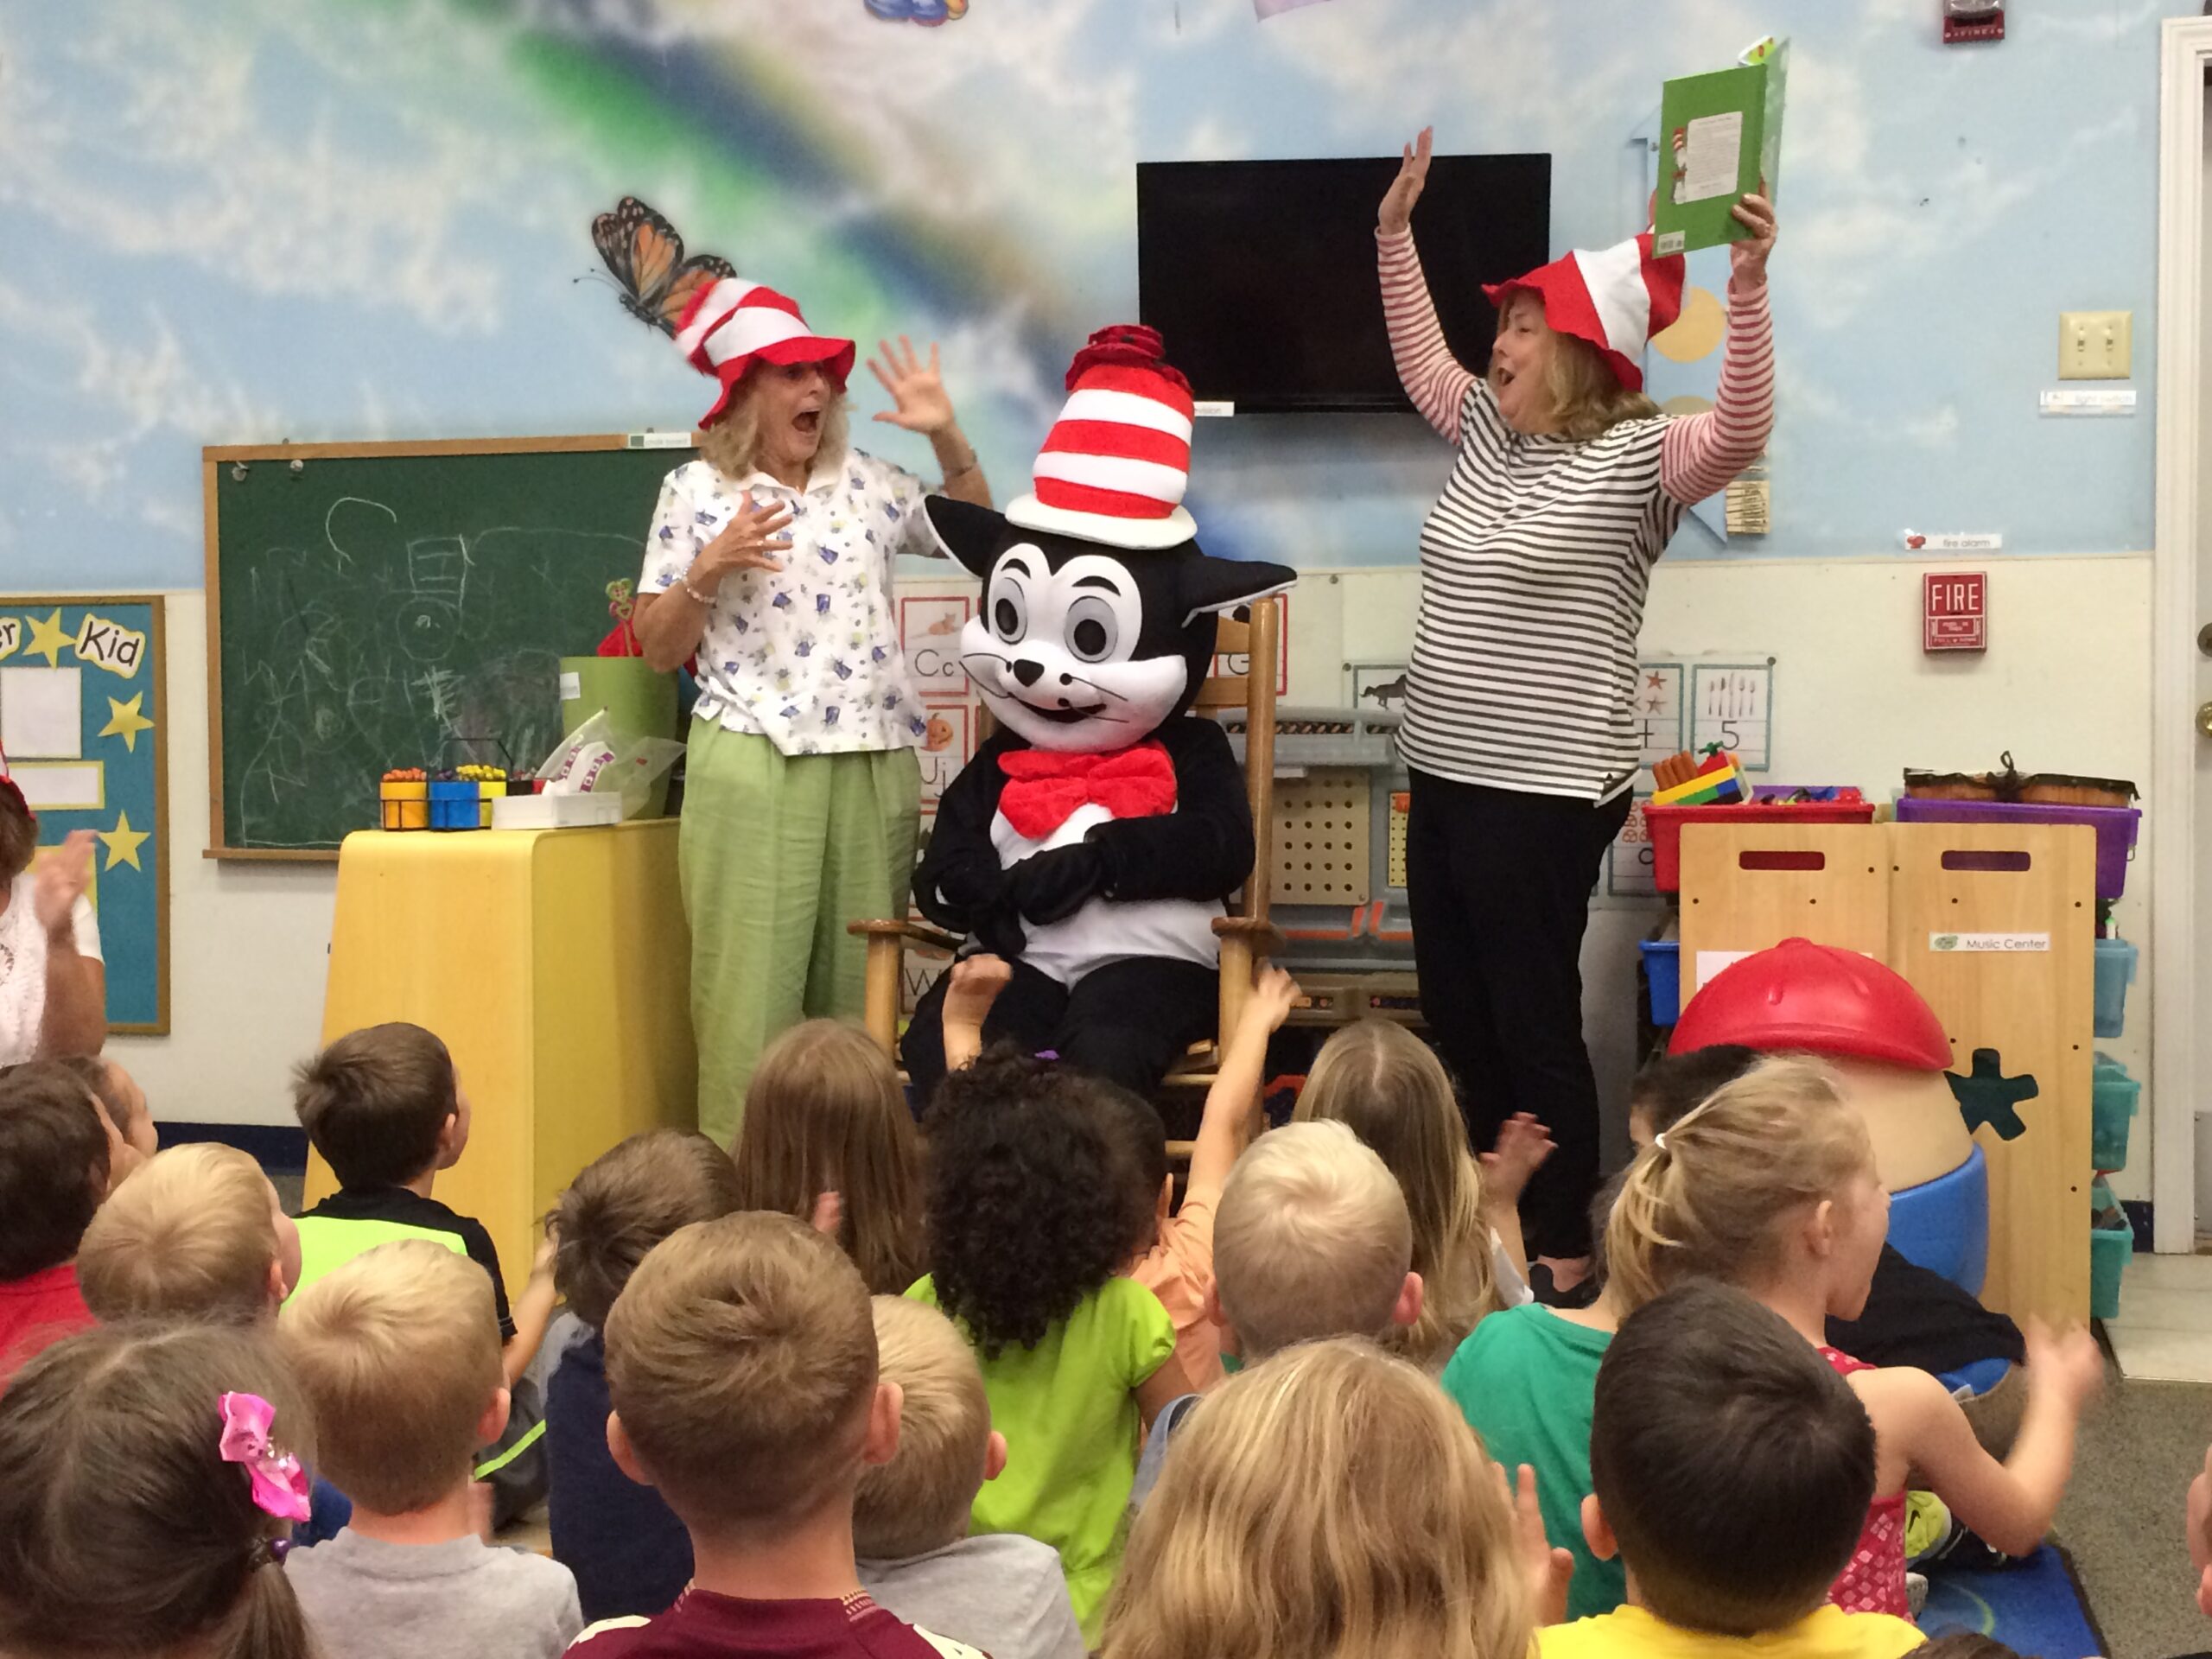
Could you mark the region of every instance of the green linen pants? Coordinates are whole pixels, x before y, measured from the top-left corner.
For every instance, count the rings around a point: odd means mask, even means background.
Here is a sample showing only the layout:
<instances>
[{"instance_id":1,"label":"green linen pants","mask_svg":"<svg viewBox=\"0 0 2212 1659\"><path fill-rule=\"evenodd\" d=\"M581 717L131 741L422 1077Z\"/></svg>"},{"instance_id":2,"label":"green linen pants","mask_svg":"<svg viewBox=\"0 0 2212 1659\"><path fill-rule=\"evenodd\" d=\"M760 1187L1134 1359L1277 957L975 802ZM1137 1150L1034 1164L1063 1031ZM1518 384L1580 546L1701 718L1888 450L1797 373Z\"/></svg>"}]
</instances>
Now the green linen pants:
<instances>
[{"instance_id":1,"label":"green linen pants","mask_svg":"<svg viewBox=\"0 0 2212 1659\"><path fill-rule=\"evenodd\" d=\"M762 1051L773 1038L804 1018L859 1018L864 1007L864 942L847 934L849 922L906 915L918 829L919 767L912 749L786 757L766 736L731 732L702 719L690 728L679 838L679 870L691 942L690 1004L698 1058L698 1127L726 1148L733 1146L741 1124L744 1095Z\"/></svg>"}]
</instances>

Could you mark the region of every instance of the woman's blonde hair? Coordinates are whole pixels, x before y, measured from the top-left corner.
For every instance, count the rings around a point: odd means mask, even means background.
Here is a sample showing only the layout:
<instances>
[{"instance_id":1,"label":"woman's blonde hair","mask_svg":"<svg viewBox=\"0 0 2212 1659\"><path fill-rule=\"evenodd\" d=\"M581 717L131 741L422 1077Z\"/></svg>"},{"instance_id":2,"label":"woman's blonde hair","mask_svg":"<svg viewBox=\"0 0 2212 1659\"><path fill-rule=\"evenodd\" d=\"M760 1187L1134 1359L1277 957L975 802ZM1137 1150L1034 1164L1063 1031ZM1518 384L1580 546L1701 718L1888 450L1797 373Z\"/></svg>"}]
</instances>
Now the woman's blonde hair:
<instances>
[{"instance_id":1,"label":"woman's blonde hair","mask_svg":"<svg viewBox=\"0 0 2212 1659\"><path fill-rule=\"evenodd\" d=\"M1548 408L1555 423L1559 435L1577 442L1596 437L1624 420L1656 417L1662 411L1644 393L1625 388L1597 346L1580 337L1551 329L1548 319L1542 320L1553 347L1547 355L1543 383ZM1542 318L1541 297L1524 289L1529 301ZM1521 295L1509 296L1503 314Z\"/></svg>"},{"instance_id":2,"label":"woman's blonde hair","mask_svg":"<svg viewBox=\"0 0 2212 1659\"><path fill-rule=\"evenodd\" d=\"M756 392L763 360L757 358L741 376L723 419L698 430L695 439L697 452L727 479L739 481L759 468L760 421ZM849 400L840 387L823 408L815 465L835 465L843 461L849 438Z\"/></svg>"},{"instance_id":3,"label":"woman's blonde hair","mask_svg":"<svg viewBox=\"0 0 2212 1659\"><path fill-rule=\"evenodd\" d=\"M842 1215L839 1240L874 1294L899 1294L923 1274L920 1141L895 1071L880 1048L858 1027L818 1019L795 1027L769 1045L750 1081L734 1154L741 1209L779 1211L807 1221L820 1194L833 1191L841 1194Z\"/></svg>"},{"instance_id":4,"label":"woman's blonde hair","mask_svg":"<svg viewBox=\"0 0 2212 1659\"><path fill-rule=\"evenodd\" d=\"M1767 1061L1719 1090L1657 1137L1630 1166L1605 1228L1608 1287L1624 1315L1691 1276L1712 1277L1743 1287L1778 1264L1778 1224L1793 1211L1838 1197L1853 1178L1873 1170L1872 1149L1863 1120L1840 1092L1832 1072L1815 1060L1789 1057Z\"/></svg>"},{"instance_id":5,"label":"woman's blonde hair","mask_svg":"<svg viewBox=\"0 0 2212 1659\"><path fill-rule=\"evenodd\" d=\"M1343 1028L1324 1044L1296 1103L1294 1120L1342 1122L1381 1157L1401 1186L1413 1226L1413 1268L1424 1281L1423 1310L1416 1324L1393 1332L1386 1345L1432 1369L1440 1366L1484 1315L1498 1307L1489 1226L1483 1214L1481 1179L1449 1077L1433 1051L1404 1027L1371 1016Z\"/></svg>"},{"instance_id":6,"label":"woman's blonde hair","mask_svg":"<svg viewBox=\"0 0 2212 1659\"><path fill-rule=\"evenodd\" d=\"M1297 1345L1235 1376L1196 1407L1131 1533L1124 1566L1106 1605L1103 1659L1183 1659L1198 1653L1263 1654L1269 1659L1523 1659L1531 1651L1531 1613L1510 1507L1480 1440L1433 1380L1363 1340L1340 1339Z\"/></svg>"}]
</instances>

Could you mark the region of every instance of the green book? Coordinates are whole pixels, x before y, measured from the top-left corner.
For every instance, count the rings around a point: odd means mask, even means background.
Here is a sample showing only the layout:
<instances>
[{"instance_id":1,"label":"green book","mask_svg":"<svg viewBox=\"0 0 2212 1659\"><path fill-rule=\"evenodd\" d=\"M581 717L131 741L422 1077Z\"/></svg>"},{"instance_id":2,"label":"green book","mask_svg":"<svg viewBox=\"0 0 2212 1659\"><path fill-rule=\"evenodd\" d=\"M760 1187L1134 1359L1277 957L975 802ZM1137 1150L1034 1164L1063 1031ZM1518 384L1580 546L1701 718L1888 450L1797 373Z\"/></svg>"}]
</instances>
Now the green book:
<instances>
[{"instance_id":1,"label":"green book","mask_svg":"<svg viewBox=\"0 0 2212 1659\"><path fill-rule=\"evenodd\" d=\"M1777 182L1788 48L1786 40L1770 36L1752 44L1734 67L1669 80L1662 86L1659 181L1654 205L1655 252L1663 257L1744 239L1751 232L1731 212L1744 194L1760 193L1773 200Z\"/></svg>"}]
</instances>

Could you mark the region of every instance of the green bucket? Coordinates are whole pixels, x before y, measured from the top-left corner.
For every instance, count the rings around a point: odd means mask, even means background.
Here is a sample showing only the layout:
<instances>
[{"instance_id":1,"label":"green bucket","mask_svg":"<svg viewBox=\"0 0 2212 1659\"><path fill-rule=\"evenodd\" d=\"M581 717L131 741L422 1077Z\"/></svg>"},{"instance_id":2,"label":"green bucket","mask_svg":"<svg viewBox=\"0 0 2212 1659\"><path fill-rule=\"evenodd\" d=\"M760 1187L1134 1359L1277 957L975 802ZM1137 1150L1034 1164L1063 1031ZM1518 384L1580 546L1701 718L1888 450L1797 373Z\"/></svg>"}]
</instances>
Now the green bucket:
<instances>
[{"instance_id":1,"label":"green bucket","mask_svg":"<svg viewBox=\"0 0 2212 1659\"><path fill-rule=\"evenodd\" d=\"M677 684L675 674L652 671L644 658L582 656L559 659L563 734L571 734L593 715L604 708L613 731L626 738L677 739ZM665 772L653 785L640 817L657 818L664 815L670 779Z\"/></svg>"}]
</instances>

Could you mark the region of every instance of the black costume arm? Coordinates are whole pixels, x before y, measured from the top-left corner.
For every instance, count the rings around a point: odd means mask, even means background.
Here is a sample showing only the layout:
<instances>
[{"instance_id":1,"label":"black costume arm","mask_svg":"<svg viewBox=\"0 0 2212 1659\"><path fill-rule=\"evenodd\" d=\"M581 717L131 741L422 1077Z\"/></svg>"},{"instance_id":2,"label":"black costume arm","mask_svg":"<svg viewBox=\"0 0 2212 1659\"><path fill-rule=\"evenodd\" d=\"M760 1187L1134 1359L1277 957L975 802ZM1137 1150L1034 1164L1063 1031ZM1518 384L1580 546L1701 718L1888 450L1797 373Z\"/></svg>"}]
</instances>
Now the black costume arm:
<instances>
[{"instance_id":1,"label":"black costume arm","mask_svg":"<svg viewBox=\"0 0 2212 1659\"><path fill-rule=\"evenodd\" d=\"M996 738L984 745L942 793L925 850L914 873L913 896L916 906L930 921L950 931L964 934L974 931L981 912L994 906L1002 894L1005 875L990 832L1005 780L996 759L1007 744Z\"/></svg>"},{"instance_id":2,"label":"black costume arm","mask_svg":"<svg viewBox=\"0 0 2212 1659\"><path fill-rule=\"evenodd\" d=\"M1243 772L1224 732L1216 721L1199 715L1170 721L1155 734L1167 749L1177 772L1177 809L1171 814L1111 822L1095 827L1085 839L1101 851L1105 895L1121 902L1178 898L1203 902L1224 899L1249 878L1255 857L1255 838Z\"/></svg>"}]
</instances>

